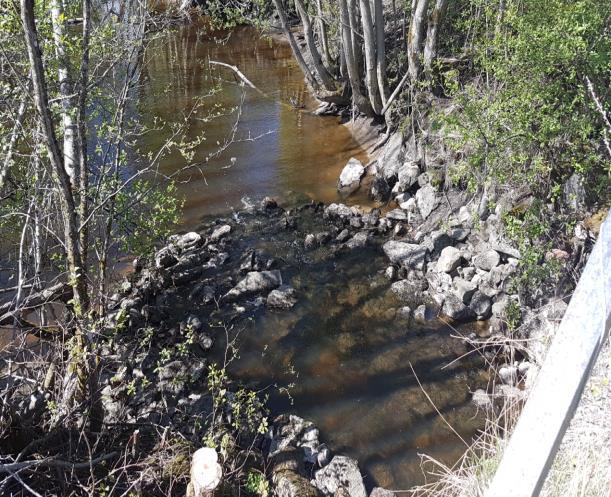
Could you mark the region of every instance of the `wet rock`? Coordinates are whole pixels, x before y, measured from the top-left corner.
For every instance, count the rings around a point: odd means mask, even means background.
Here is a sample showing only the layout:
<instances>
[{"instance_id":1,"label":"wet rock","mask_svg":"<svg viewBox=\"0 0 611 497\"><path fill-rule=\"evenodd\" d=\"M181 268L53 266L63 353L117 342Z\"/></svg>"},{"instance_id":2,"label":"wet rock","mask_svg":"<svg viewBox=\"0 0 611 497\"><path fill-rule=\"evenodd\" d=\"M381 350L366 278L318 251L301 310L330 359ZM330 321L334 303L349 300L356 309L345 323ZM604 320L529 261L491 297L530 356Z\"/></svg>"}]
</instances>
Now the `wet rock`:
<instances>
[{"instance_id":1,"label":"wet rock","mask_svg":"<svg viewBox=\"0 0 611 497\"><path fill-rule=\"evenodd\" d=\"M210 236L210 241L214 243L214 242L218 242L220 239L224 237L230 233L232 229L231 226L226 224L218 227L214 230Z\"/></svg>"},{"instance_id":2,"label":"wet rock","mask_svg":"<svg viewBox=\"0 0 611 497\"><path fill-rule=\"evenodd\" d=\"M317 245L316 236L313 234L307 234L304 240L304 247L306 250L310 250L314 249Z\"/></svg>"},{"instance_id":3,"label":"wet rock","mask_svg":"<svg viewBox=\"0 0 611 497\"><path fill-rule=\"evenodd\" d=\"M360 232L356 234L345 244L347 248L352 249L361 247L365 247L368 243L369 239L369 235L365 232Z\"/></svg>"},{"instance_id":4,"label":"wet rock","mask_svg":"<svg viewBox=\"0 0 611 497\"><path fill-rule=\"evenodd\" d=\"M286 450L297 442L302 432L313 424L295 415L280 415L275 419L271 429L267 436L269 440L269 448L268 452L271 457L275 457L279 453Z\"/></svg>"},{"instance_id":5,"label":"wet rock","mask_svg":"<svg viewBox=\"0 0 611 497\"><path fill-rule=\"evenodd\" d=\"M439 202L436 191L432 186L427 184L416 192L415 198L420 213L423 219L426 219L437 206Z\"/></svg>"},{"instance_id":6,"label":"wet rock","mask_svg":"<svg viewBox=\"0 0 611 497\"><path fill-rule=\"evenodd\" d=\"M442 308L442 313L446 316L456 321L466 321L471 319L474 317L473 313L468 306L465 305L457 296L453 294L448 294L445 298Z\"/></svg>"},{"instance_id":7,"label":"wet rock","mask_svg":"<svg viewBox=\"0 0 611 497\"><path fill-rule=\"evenodd\" d=\"M391 189L387 181L382 177L378 176L374 178L371 184L369 195L372 200L376 202L384 203L388 201L391 193Z\"/></svg>"},{"instance_id":8,"label":"wet rock","mask_svg":"<svg viewBox=\"0 0 611 497\"><path fill-rule=\"evenodd\" d=\"M294 306L297 301L295 289L288 285L283 285L278 288L270 292L267 298L267 307L274 309L288 309Z\"/></svg>"},{"instance_id":9,"label":"wet rock","mask_svg":"<svg viewBox=\"0 0 611 497\"><path fill-rule=\"evenodd\" d=\"M494 250L490 249L475 256L472 261L475 267L489 272L492 268L497 266L500 262L500 257L498 253Z\"/></svg>"},{"instance_id":10,"label":"wet rock","mask_svg":"<svg viewBox=\"0 0 611 497\"><path fill-rule=\"evenodd\" d=\"M426 285L424 281L420 280L409 281L407 280L400 280L395 282L391 286L391 291L400 299L404 301L408 301L420 298L422 297L422 292L426 289Z\"/></svg>"},{"instance_id":11,"label":"wet rock","mask_svg":"<svg viewBox=\"0 0 611 497\"><path fill-rule=\"evenodd\" d=\"M341 203L337 204L333 203L324 209L324 217L331 218L339 218L346 219L352 217L356 214L351 208Z\"/></svg>"},{"instance_id":12,"label":"wet rock","mask_svg":"<svg viewBox=\"0 0 611 497\"><path fill-rule=\"evenodd\" d=\"M279 287L282 283L282 279L280 271L276 270L264 271L258 272L254 271L249 273L233 288L225 295L225 299L234 299L242 297L265 293Z\"/></svg>"},{"instance_id":13,"label":"wet rock","mask_svg":"<svg viewBox=\"0 0 611 497\"><path fill-rule=\"evenodd\" d=\"M480 291L476 291L473 295L469 304L469 307L476 316L478 320L490 318L492 305L490 298Z\"/></svg>"},{"instance_id":14,"label":"wet rock","mask_svg":"<svg viewBox=\"0 0 611 497\"><path fill-rule=\"evenodd\" d=\"M405 242L390 240L383 245L383 250L392 263L399 264L409 268L421 270L424 268L425 260L428 249L422 246Z\"/></svg>"},{"instance_id":15,"label":"wet rock","mask_svg":"<svg viewBox=\"0 0 611 497\"><path fill-rule=\"evenodd\" d=\"M344 229L337 235L336 240L336 241L340 243L344 243L346 241L350 238L350 233L348 229Z\"/></svg>"},{"instance_id":16,"label":"wet rock","mask_svg":"<svg viewBox=\"0 0 611 497\"><path fill-rule=\"evenodd\" d=\"M278 205L277 201L273 198L269 197L266 197L261 201L260 205L261 209L266 210L271 210L275 209L279 206Z\"/></svg>"},{"instance_id":17,"label":"wet rock","mask_svg":"<svg viewBox=\"0 0 611 497\"><path fill-rule=\"evenodd\" d=\"M357 159L351 158L341 172L337 187L339 192L345 195L351 194L359 188L361 179L365 172L365 170L361 162Z\"/></svg>"},{"instance_id":18,"label":"wet rock","mask_svg":"<svg viewBox=\"0 0 611 497\"><path fill-rule=\"evenodd\" d=\"M427 310L426 305L422 304L415 309L413 316L415 320L421 323L425 322L427 319Z\"/></svg>"},{"instance_id":19,"label":"wet rock","mask_svg":"<svg viewBox=\"0 0 611 497\"><path fill-rule=\"evenodd\" d=\"M461 259L461 252L456 247L448 246L443 249L437 262L437 270L442 272L449 273L453 272L460 265Z\"/></svg>"},{"instance_id":20,"label":"wet rock","mask_svg":"<svg viewBox=\"0 0 611 497\"><path fill-rule=\"evenodd\" d=\"M396 497L395 493L389 490L379 487L375 487L372 491L369 497Z\"/></svg>"},{"instance_id":21,"label":"wet rock","mask_svg":"<svg viewBox=\"0 0 611 497\"><path fill-rule=\"evenodd\" d=\"M315 472L313 483L325 496L330 497L335 495L339 488L344 488L350 497L367 497L367 493L356 461L346 456L335 456L327 466Z\"/></svg>"},{"instance_id":22,"label":"wet rock","mask_svg":"<svg viewBox=\"0 0 611 497\"><path fill-rule=\"evenodd\" d=\"M172 247L164 247L158 251L155 255L155 264L157 268L166 268L176 264L178 260L174 251Z\"/></svg>"},{"instance_id":23,"label":"wet rock","mask_svg":"<svg viewBox=\"0 0 611 497\"><path fill-rule=\"evenodd\" d=\"M477 289L477 286L473 283L462 278L455 278L453 283L455 290L454 292L459 299L466 305L469 305L473 296Z\"/></svg>"}]
</instances>

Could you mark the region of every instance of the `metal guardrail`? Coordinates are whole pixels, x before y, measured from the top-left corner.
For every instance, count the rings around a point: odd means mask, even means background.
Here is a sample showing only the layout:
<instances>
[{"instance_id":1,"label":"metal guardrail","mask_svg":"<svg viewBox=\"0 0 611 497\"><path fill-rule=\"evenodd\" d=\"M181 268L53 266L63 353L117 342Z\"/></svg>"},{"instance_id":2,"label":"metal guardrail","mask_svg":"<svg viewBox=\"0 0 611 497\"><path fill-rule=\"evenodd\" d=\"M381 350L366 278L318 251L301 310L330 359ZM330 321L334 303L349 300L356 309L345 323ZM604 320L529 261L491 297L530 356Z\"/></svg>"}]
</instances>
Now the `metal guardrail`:
<instances>
[{"instance_id":1,"label":"metal guardrail","mask_svg":"<svg viewBox=\"0 0 611 497\"><path fill-rule=\"evenodd\" d=\"M538 496L568 425L576 409L594 364L609 332L611 324L611 212L600 229L599 237L591 254L548 352L535 384L523 409L492 482L486 493L486 497L534 497Z\"/></svg>"}]
</instances>

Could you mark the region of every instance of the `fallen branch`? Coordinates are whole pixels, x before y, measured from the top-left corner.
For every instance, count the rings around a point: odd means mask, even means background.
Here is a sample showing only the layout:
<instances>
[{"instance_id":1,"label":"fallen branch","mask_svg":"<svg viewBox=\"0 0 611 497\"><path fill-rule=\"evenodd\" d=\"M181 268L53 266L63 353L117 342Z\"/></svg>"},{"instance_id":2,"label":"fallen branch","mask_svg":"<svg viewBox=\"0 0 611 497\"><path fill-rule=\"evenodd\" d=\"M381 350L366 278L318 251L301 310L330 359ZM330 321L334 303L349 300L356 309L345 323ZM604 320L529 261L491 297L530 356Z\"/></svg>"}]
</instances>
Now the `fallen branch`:
<instances>
[{"instance_id":1,"label":"fallen branch","mask_svg":"<svg viewBox=\"0 0 611 497\"><path fill-rule=\"evenodd\" d=\"M118 452L115 451L110 453L102 455L96 458L86 461L75 463L58 459L50 458L3 464L0 464L0 473L11 473L33 467L51 467L62 468L72 470L79 470L88 469L92 466L100 463L118 456Z\"/></svg>"},{"instance_id":2,"label":"fallen branch","mask_svg":"<svg viewBox=\"0 0 611 497\"><path fill-rule=\"evenodd\" d=\"M383 108L380 115L384 115L395 99L399 93L401 89L405 83L409 78L409 72L406 72L406 73L401 80L389 98L386 104Z\"/></svg>"},{"instance_id":3,"label":"fallen branch","mask_svg":"<svg viewBox=\"0 0 611 497\"><path fill-rule=\"evenodd\" d=\"M0 306L0 325L12 321L19 310L39 307L47 303L60 300L65 302L72 294L72 288L66 283L61 282L29 296L16 308L14 301L10 301Z\"/></svg>"}]
</instances>

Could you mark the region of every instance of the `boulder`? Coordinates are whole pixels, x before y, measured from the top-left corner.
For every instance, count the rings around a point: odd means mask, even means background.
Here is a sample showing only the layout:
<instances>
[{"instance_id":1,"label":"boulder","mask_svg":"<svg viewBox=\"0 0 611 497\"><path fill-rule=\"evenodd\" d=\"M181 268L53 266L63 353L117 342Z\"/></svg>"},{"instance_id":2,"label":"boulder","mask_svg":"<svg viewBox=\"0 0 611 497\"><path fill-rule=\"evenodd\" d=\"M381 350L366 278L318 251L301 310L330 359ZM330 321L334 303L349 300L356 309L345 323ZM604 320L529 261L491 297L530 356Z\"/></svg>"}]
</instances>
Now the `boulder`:
<instances>
[{"instance_id":1,"label":"boulder","mask_svg":"<svg viewBox=\"0 0 611 497\"><path fill-rule=\"evenodd\" d=\"M366 246L369 240L369 235L365 232L359 232L354 235L351 239L347 241L345 245L347 248L352 249Z\"/></svg>"},{"instance_id":2,"label":"boulder","mask_svg":"<svg viewBox=\"0 0 611 497\"><path fill-rule=\"evenodd\" d=\"M361 179L365 172L365 170L361 162L357 159L351 158L341 172L337 187L339 192L345 195L351 194L359 188Z\"/></svg>"},{"instance_id":3,"label":"boulder","mask_svg":"<svg viewBox=\"0 0 611 497\"><path fill-rule=\"evenodd\" d=\"M278 288L271 291L267 298L267 307L274 309L288 309L294 306L297 301L295 289L288 285L283 285Z\"/></svg>"},{"instance_id":4,"label":"boulder","mask_svg":"<svg viewBox=\"0 0 611 497\"><path fill-rule=\"evenodd\" d=\"M396 497L395 493L389 490L379 487L375 487L372 491L370 495L370 497Z\"/></svg>"},{"instance_id":5,"label":"boulder","mask_svg":"<svg viewBox=\"0 0 611 497\"><path fill-rule=\"evenodd\" d=\"M577 173L573 173L563 186L563 201L566 208L574 211L582 209L585 204L585 198L586 196L583 177Z\"/></svg>"},{"instance_id":6,"label":"boulder","mask_svg":"<svg viewBox=\"0 0 611 497\"><path fill-rule=\"evenodd\" d=\"M473 283L462 278L455 278L453 283L455 289L454 293L465 305L469 305L473 296L477 289L477 286Z\"/></svg>"},{"instance_id":7,"label":"boulder","mask_svg":"<svg viewBox=\"0 0 611 497\"><path fill-rule=\"evenodd\" d=\"M197 246L202 245L202 236L195 232L189 232L182 235L177 235L170 240L183 250Z\"/></svg>"},{"instance_id":8,"label":"boulder","mask_svg":"<svg viewBox=\"0 0 611 497\"><path fill-rule=\"evenodd\" d=\"M216 242L222 238L230 233L232 229L230 225L223 225L214 229L214 230L210 236L210 241L212 242Z\"/></svg>"},{"instance_id":9,"label":"boulder","mask_svg":"<svg viewBox=\"0 0 611 497\"><path fill-rule=\"evenodd\" d=\"M384 203L388 201L391 193L391 189L387 181L382 176L378 176L374 178L371 184L369 194L370 198L376 202Z\"/></svg>"},{"instance_id":10,"label":"boulder","mask_svg":"<svg viewBox=\"0 0 611 497\"><path fill-rule=\"evenodd\" d=\"M404 161L403 138L400 132L393 134L384 146L381 154L378 160L378 168L379 174L388 180L394 176L397 176L398 172Z\"/></svg>"},{"instance_id":11,"label":"boulder","mask_svg":"<svg viewBox=\"0 0 611 497\"><path fill-rule=\"evenodd\" d=\"M344 488L350 497L367 497L367 493L356 461L346 456L335 456L327 466L315 472L313 483L326 497L334 496L340 488Z\"/></svg>"},{"instance_id":12,"label":"boulder","mask_svg":"<svg viewBox=\"0 0 611 497\"><path fill-rule=\"evenodd\" d=\"M492 305L490 298L480 291L476 291L473 295L469 304L469 307L476 316L478 320L490 318Z\"/></svg>"},{"instance_id":13,"label":"boulder","mask_svg":"<svg viewBox=\"0 0 611 497\"><path fill-rule=\"evenodd\" d=\"M453 294L448 294L445 298L442 308L442 313L446 316L456 321L466 321L471 319L474 317L473 313L468 306L465 305L457 296Z\"/></svg>"},{"instance_id":14,"label":"boulder","mask_svg":"<svg viewBox=\"0 0 611 497\"><path fill-rule=\"evenodd\" d=\"M250 272L234 287L225 295L225 299L233 299L265 293L270 291L278 287L282 284L282 279L280 271L276 270L264 271L259 272L255 271Z\"/></svg>"},{"instance_id":15,"label":"boulder","mask_svg":"<svg viewBox=\"0 0 611 497\"><path fill-rule=\"evenodd\" d=\"M426 321L427 319L427 310L426 305L422 304L416 308L413 314L414 319L418 322L422 323Z\"/></svg>"},{"instance_id":16,"label":"boulder","mask_svg":"<svg viewBox=\"0 0 611 497\"><path fill-rule=\"evenodd\" d=\"M383 250L392 263L396 264L400 264L408 268L422 270L424 267L425 259L428 251L427 248L420 245L399 241L390 240L383 245Z\"/></svg>"},{"instance_id":17,"label":"boulder","mask_svg":"<svg viewBox=\"0 0 611 497\"><path fill-rule=\"evenodd\" d=\"M326 207L324 213L324 217L331 218L341 218L343 219L353 217L356 213L349 207L341 203L337 204L333 203Z\"/></svg>"},{"instance_id":18,"label":"boulder","mask_svg":"<svg viewBox=\"0 0 611 497\"><path fill-rule=\"evenodd\" d=\"M457 242L462 242L466 240L470 233L469 229L458 227L456 227L449 230L448 235L451 239Z\"/></svg>"},{"instance_id":19,"label":"boulder","mask_svg":"<svg viewBox=\"0 0 611 497\"><path fill-rule=\"evenodd\" d=\"M461 254L460 250L452 246L448 246L443 249L437 262L437 270L441 272L450 273L454 271L460 265L461 259Z\"/></svg>"},{"instance_id":20,"label":"boulder","mask_svg":"<svg viewBox=\"0 0 611 497\"><path fill-rule=\"evenodd\" d=\"M317 489L311 484L309 480L293 471L285 470L277 473L272 478L275 488L275 494L278 497L318 497Z\"/></svg>"},{"instance_id":21,"label":"boulder","mask_svg":"<svg viewBox=\"0 0 611 497\"><path fill-rule=\"evenodd\" d=\"M423 219L426 219L437 206L439 202L436 191L432 186L427 184L421 188L417 191L415 197L418 208Z\"/></svg>"},{"instance_id":22,"label":"boulder","mask_svg":"<svg viewBox=\"0 0 611 497\"><path fill-rule=\"evenodd\" d=\"M492 268L497 266L500 262L500 258L499 254L494 250L490 249L478 254L473 258L473 263L475 267L489 272Z\"/></svg>"},{"instance_id":23,"label":"boulder","mask_svg":"<svg viewBox=\"0 0 611 497\"><path fill-rule=\"evenodd\" d=\"M398 175L397 190L400 192L404 192L411 188L415 183L416 185L418 177L420 174L420 170L417 164L413 162L407 163L401 166L398 171Z\"/></svg>"},{"instance_id":24,"label":"boulder","mask_svg":"<svg viewBox=\"0 0 611 497\"><path fill-rule=\"evenodd\" d=\"M344 229L337 235L336 240L337 242L342 243L346 241L350 238L350 233L348 229Z\"/></svg>"},{"instance_id":25,"label":"boulder","mask_svg":"<svg viewBox=\"0 0 611 497\"><path fill-rule=\"evenodd\" d=\"M157 268L166 268L176 264L178 260L174 251L171 247L164 247L158 251L155 255L155 264Z\"/></svg>"}]
</instances>

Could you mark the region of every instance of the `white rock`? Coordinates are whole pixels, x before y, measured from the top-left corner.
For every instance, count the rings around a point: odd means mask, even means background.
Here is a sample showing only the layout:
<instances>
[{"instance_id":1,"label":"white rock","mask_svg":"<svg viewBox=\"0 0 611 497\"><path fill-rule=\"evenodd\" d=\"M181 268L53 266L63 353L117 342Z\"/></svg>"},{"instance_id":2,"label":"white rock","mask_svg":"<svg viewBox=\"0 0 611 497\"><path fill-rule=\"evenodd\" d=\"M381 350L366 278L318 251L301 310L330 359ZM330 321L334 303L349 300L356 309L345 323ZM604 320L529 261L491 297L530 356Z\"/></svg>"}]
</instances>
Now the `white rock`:
<instances>
[{"instance_id":1,"label":"white rock","mask_svg":"<svg viewBox=\"0 0 611 497\"><path fill-rule=\"evenodd\" d=\"M344 194L351 194L359 188L361 179L365 173L365 169L359 159L351 158L341 172L338 184L338 190Z\"/></svg>"},{"instance_id":2,"label":"white rock","mask_svg":"<svg viewBox=\"0 0 611 497\"><path fill-rule=\"evenodd\" d=\"M448 246L443 249L437 262L437 270L441 272L450 273L456 269L460 264L461 258L461 254L460 250L452 246Z\"/></svg>"}]
</instances>

